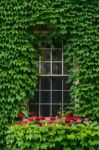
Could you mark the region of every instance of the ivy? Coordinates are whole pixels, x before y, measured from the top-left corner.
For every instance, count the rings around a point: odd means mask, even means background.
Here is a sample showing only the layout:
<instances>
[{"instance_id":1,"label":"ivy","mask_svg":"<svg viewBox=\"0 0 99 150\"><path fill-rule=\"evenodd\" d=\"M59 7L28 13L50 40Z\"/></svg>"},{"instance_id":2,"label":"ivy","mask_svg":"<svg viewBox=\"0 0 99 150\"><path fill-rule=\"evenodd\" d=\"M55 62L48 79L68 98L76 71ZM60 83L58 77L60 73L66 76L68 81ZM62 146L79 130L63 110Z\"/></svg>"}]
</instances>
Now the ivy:
<instances>
[{"instance_id":1,"label":"ivy","mask_svg":"<svg viewBox=\"0 0 99 150\"><path fill-rule=\"evenodd\" d=\"M89 125L87 124L86 126L82 125L75 126L64 126L60 124L55 124L44 126L37 126L32 124L30 125L24 125L22 126L14 125L10 127L7 133L7 138L6 136L7 144L7 149L10 150L14 150L12 149L18 150L16 149L24 150L28 149L39 150L45 150L43 149L52 150L50 149L57 150L70 150L74 149L81 150L89 149L98 150L99 146L99 127L95 125Z\"/></svg>"},{"instance_id":2,"label":"ivy","mask_svg":"<svg viewBox=\"0 0 99 150\"><path fill-rule=\"evenodd\" d=\"M50 0L38 0L38 2L35 0L20 0L22 1L15 0L5 1L1 0L0 3L0 126L1 128L0 137L4 136L7 125L12 122L18 112L21 111L26 113L28 101L30 96L35 89L37 80L37 71L36 62L38 59L39 52L38 48L39 44L40 36L35 33L35 29L39 30L42 26L49 28L49 33L45 35L44 39L49 40L63 40L64 42L65 56L70 68L69 73L71 83L72 81L71 94L72 102L77 104L74 111L79 113L84 116L88 116L92 119L99 120L99 49L99 0L55 0L54 2ZM4 142L4 138L0 138L1 146Z\"/></svg>"}]
</instances>

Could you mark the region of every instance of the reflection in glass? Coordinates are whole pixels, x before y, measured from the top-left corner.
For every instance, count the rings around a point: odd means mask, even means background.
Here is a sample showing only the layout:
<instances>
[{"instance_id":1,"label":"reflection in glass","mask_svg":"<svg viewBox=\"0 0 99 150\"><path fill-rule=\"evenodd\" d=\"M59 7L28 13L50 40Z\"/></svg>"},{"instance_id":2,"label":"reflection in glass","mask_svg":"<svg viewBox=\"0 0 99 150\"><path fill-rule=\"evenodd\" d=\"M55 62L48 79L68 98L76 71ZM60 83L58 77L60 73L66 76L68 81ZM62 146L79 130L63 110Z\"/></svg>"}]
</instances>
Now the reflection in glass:
<instances>
[{"instance_id":1,"label":"reflection in glass","mask_svg":"<svg viewBox=\"0 0 99 150\"><path fill-rule=\"evenodd\" d=\"M55 116L57 115L61 108L61 105L53 105L52 108L52 115Z\"/></svg>"},{"instance_id":2,"label":"reflection in glass","mask_svg":"<svg viewBox=\"0 0 99 150\"><path fill-rule=\"evenodd\" d=\"M44 79L44 77L40 79L41 81L41 89L43 90L46 89L44 90L49 90L50 88L50 78L45 77Z\"/></svg>"},{"instance_id":3,"label":"reflection in glass","mask_svg":"<svg viewBox=\"0 0 99 150\"><path fill-rule=\"evenodd\" d=\"M64 74L68 74L68 67L67 63L63 63L63 70Z\"/></svg>"},{"instance_id":4,"label":"reflection in glass","mask_svg":"<svg viewBox=\"0 0 99 150\"><path fill-rule=\"evenodd\" d=\"M42 63L41 66L41 74L50 74L50 63Z\"/></svg>"},{"instance_id":5,"label":"reflection in glass","mask_svg":"<svg viewBox=\"0 0 99 150\"><path fill-rule=\"evenodd\" d=\"M64 91L63 94L63 102L65 103L69 103L70 97L70 95L68 91Z\"/></svg>"},{"instance_id":6,"label":"reflection in glass","mask_svg":"<svg viewBox=\"0 0 99 150\"><path fill-rule=\"evenodd\" d=\"M42 116L49 117L50 115L50 105L41 105L41 111L40 115Z\"/></svg>"},{"instance_id":7,"label":"reflection in glass","mask_svg":"<svg viewBox=\"0 0 99 150\"><path fill-rule=\"evenodd\" d=\"M53 63L52 66L52 73L55 74L62 74L62 63Z\"/></svg>"},{"instance_id":8,"label":"reflection in glass","mask_svg":"<svg viewBox=\"0 0 99 150\"><path fill-rule=\"evenodd\" d=\"M52 90L62 90L62 78L52 78Z\"/></svg>"},{"instance_id":9,"label":"reflection in glass","mask_svg":"<svg viewBox=\"0 0 99 150\"><path fill-rule=\"evenodd\" d=\"M71 84L67 82L68 80L68 78L64 78L66 79L63 79L63 89L66 90L70 90Z\"/></svg>"},{"instance_id":10,"label":"reflection in glass","mask_svg":"<svg viewBox=\"0 0 99 150\"><path fill-rule=\"evenodd\" d=\"M63 106L63 110L67 111L71 110L67 107L70 106L68 104L64 104Z\"/></svg>"},{"instance_id":11,"label":"reflection in glass","mask_svg":"<svg viewBox=\"0 0 99 150\"><path fill-rule=\"evenodd\" d=\"M37 115L38 117L39 113L39 105L38 105L31 103L29 105L29 110L30 112L34 112L36 116Z\"/></svg>"},{"instance_id":12,"label":"reflection in glass","mask_svg":"<svg viewBox=\"0 0 99 150\"><path fill-rule=\"evenodd\" d=\"M46 49L43 49L42 52L41 57L41 61L50 61L50 50Z\"/></svg>"},{"instance_id":13,"label":"reflection in glass","mask_svg":"<svg viewBox=\"0 0 99 150\"><path fill-rule=\"evenodd\" d=\"M51 44L52 48L62 48L62 41L58 40L57 42L57 40L53 40L52 42L52 46Z\"/></svg>"},{"instance_id":14,"label":"reflection in glass","mask_svg":"<svg viewBox=\"0 0 99 150\"><path fill-rule=\"evenodd\" d=\"M59 49L55 50L52 50L52 61L62 61L62 50L57 50Z\"/></svg>"},{"instance_id":15,"label":"reflection in glass","mask_svg":"<svg viewBox=\"0 0 99 150\"><path fill-rule=\"evenodd\" d=\"M41 45L42 48L51 48L51 44L50 41L46 40L48 41L45 40L42 40Z\"/></svg>"},{"instance_id":16,"label":"reflection in glass","mask_svg":"<svg viewBox=\"0 0 99 150\"><path fill-rule=\"evenodd\" d=\"M50 101L50 91L40 91L41 93L41 103L49 103Z\"/></svg>"},{"instance_id":17,"label":"reflection in glass","mask_svg":"<svg viewBox=\"0 0 99 150\"><path fill-rule=\"evenodd\" d=\"M52 102L55 103L61 103L62 101L62 91L52 91Z\"/></svg>"}]
</instances>

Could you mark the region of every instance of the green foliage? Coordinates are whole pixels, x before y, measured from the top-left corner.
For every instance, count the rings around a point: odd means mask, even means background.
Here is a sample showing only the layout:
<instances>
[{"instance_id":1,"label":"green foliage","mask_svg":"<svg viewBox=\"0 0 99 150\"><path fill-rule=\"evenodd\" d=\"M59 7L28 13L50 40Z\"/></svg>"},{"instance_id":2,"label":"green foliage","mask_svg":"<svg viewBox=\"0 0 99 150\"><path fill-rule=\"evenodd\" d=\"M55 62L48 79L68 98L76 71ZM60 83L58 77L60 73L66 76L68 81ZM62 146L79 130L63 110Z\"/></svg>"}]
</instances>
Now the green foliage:
<instances>
[{"instance_id":1,"label":"green foliage","mask_svg":"<svg viewBox=\"0 0 99 150\"><path fill-rule=\"evenodd\" d=\"M89 3L85 3L81 5L75 5L75 11L72 12L77 16L73 16L72 20L73 22L73 27L70 33L72 38L69 39L67 45L67 51L68 63L72 61L70 68L70 79L73 84L71 89L72 93L72 97L73 101L75 98L75 103L77 104L75 108L76 114L78 110L78 114L80 113L84 116L88 116L92 119L96 119L99 120L99 31L99 16L98 14L99 2L97 2L93 4Z\"/></svg>"},{"instance_id":2,"label":"green foliage","mask_svg":"<svg viewBox=\"0 0 99 150\"><path fill-rule=\"evenodd\" d=\"M7 150L66 150L98 150L99 148L99 127L91 124L91 125L86 124L86 126L82 125L75 126L63 126L60 124L55 124L46 126L41 126L41 127L31 124L32 125L27 125L21 126L15 125L10 127L8 133L6 140L7 140Z\"/></svg>"},{"instance_id":3,"label":"green foliage","mask_svg":"<svg viewBox=\"0 0 99 150\"><path fill-rule=\"evenodd\" d=\"M1 148L4 141L3 137L5 133L5 129L9 123L11 123L16 116L19 111L25 112L26 110L29 97L34 90L36 86L37 77L37 73L36 62L38 58L39 50L38 52L39 36L33 30L38 29L43 26L48 26L50 29L49 33L45 37L45 39L58 40L63 40L64 42L65 55L66 59L70 65L70 80L72 83L71 93L72 97L72 102L77 103L76 111L84 116L88 116L92 119L96 119L99 120L99 49L99 12L99 0L53 0L55 1L47 0L29 0L20 0L22 1L14 0L1 0L0 3L0 126L1 130L0 135L0 140Z\"/></svg>"}]
</instances>

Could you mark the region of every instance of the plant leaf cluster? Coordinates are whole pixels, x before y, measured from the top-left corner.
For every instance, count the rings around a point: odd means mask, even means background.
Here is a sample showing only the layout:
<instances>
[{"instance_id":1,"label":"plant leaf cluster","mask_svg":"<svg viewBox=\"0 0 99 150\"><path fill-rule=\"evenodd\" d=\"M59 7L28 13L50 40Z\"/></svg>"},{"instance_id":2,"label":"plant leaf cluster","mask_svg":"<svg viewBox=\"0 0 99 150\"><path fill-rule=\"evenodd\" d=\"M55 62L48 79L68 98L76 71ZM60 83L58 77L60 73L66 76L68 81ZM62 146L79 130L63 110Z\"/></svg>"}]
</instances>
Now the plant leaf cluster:
<instances>
[{"instance_id":1,"label":"plant leaf cluster","mask_svg":"<svg viewBox=\"0 0 99 150\"><path fill-rule=\"evenodd\" d=\"M32 125L24 125L22 126L14 125L10 127L7 133L6 142L7 140L7 150L18 150L16 149L25 150L61 150L73 150L71 149L78 150L98 150L99 146L99 127L96 125L91 124L91 125L86 124L86 126L84 125L70 126L64 126L60 124L55 124L44 126L39 127L39 126L31 124Z\"/></svg>"},{"instance_id":2,"label":"plant leaf cluster","mask_svg":"<svg viewBox=\"0 0 99 150\"><path fill-rule=\"evenodd\" d=\"M16 116L20 111L24 112L27 110L27 106L29 99L30 95L34 92L36 86L38 73L36 64L38 59L39 53L39 42L43 37L45 41L46 40L54 40L58 41L61 40L64 42L65 58L69 65L69 79L72 84L71 91L71 95L72 101L76 107L74 107L76 112L80 113L84 116L87 116L93 119L99 120L99 1L97 0L91 1L93 0L54 0L56 1L48 0L20 0L22 1L14 0L1 0L0 3L0 128L1 126L0 138L1 148L4 143L5 130L8 124L11 123ZM42 36L42 33L38 35L33 31L38 30L43 28L48 27L49 31L46 35Z\"/></svg>"}]
</instances>

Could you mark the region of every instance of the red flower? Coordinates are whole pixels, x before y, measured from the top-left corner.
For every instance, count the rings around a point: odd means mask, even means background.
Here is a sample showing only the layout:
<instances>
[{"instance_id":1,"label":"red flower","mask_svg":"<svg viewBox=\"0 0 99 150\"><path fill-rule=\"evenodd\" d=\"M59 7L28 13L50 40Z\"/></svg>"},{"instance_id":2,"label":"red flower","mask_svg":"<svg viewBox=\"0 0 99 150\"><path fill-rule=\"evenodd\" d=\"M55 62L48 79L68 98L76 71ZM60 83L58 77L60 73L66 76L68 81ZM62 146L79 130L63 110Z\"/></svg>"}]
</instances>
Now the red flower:
<instances>
[{"instance_id":1,"label":"red flower","mask_svg":"<svg viewBox=\"0 0 99 150\"><path fill-rule=\"evenodd\" d=\"M50 117L50 121L55 121L56 120L55 117Z\"/></svg>"},{"instance_id":2,"label":"red flower","mask_svg":"<svg viewBox=\"0 0 99 150\"><path fill-rule=\"evenodd\" d=\"M35 117L36 122L37 121L40 121L41 120L40 117Z\"/></svg>"},{"instance_id":3,"label":"red flower","mask_svg":"<svg viewBox=\"0 0 99 150\"><path fill-rule=\"evenodd\" d=\"M67 114L65 118L65 123L68 125L70 125L71 120L72 116L69 114Z\"/></svg>"},{"instance_id":4,"label":"red flower","mask_svg":"<svg viewBox=\"0 0 99 150\"><path fill-rule=\"evenodd\" d=\"M65 118L65 123L68 125L70 125L70 119L69 118Z\"/></svg>"},{"instance_id":5,"label":"red flower","mask_svg":"<svg viewBox=\"0 0 99 150\"><path fill-rule=\"evenodd\" d=\"M23 114L22 113L18 113L17 117L20 119L22 118Z\"/></svg>"},{"instance_id":6,"label":"red flower","mask_svg":"<svg viewBox=\"0 0 99 150\"><path fill-rule=\"evenodd\" d=\"M40 120L44 121L42 120L45 120L45 118L46 117L42 116L41 115Z\"/></svg>"},{"instance_id":7,"label":"red flower","mask_svg":"<svg viewBox=\"0 0 99 150\"><path fill-rule=\"evenodd\" d=\"M67 118L71 119L72 116L69 114L67 114L66 117Z\"/></svg>"},{"instance_id":8,"label":"red flower","mask_svg":"<svg viewBox=\"0 0 99 150\"><path fill-rule=\"evenodd\" d=\"M79 118L76 116L71 116L71 120L75 120L75 121Z\"/></svg>"},{"instance_id":9,"label":"red flower","mask_svg":"<svg viewBox=\"0 0 99 150\"><path fill-rule=\"evenodd\" d=\"M29 118L30 123L31 122L35 121L34 120L33 117Z\"/></svg>"},{"instance_id":10,"label":"red flower","mask_svg":"<svg viewBox=\"0 0 99 150\"><path fill-rule=\"evenodd\" d=\"M33 117L35 113L34 112L30 112L30 115Z\"/></svg>"},{"instance_id":11,"label":"red flower","mask_svg":"<svg viewBox=\"0 0 99 150\"><path fill-rule=\"evenodd\" d=\"M62 115L58 115L58 117L57 115L58 119L62 119Z\"/></svg>"}]
</instances>

